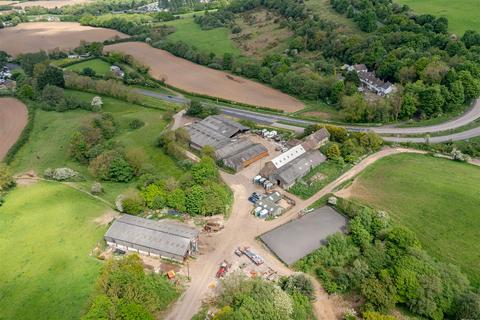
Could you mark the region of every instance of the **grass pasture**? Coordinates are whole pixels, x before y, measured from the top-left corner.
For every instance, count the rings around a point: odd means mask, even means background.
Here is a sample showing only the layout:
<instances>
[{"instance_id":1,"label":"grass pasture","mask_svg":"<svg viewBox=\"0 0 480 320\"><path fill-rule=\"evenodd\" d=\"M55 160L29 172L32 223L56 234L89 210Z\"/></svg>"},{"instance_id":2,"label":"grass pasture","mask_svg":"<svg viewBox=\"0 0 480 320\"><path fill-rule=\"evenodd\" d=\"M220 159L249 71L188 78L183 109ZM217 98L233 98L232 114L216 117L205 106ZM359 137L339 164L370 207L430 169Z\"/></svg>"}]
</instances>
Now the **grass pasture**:
<instances>
[{"instance_id":1,"label":"grass pasture","mask_svg":"<svg viewBox=\"0 0 480 320\"><path fill-rule=\"evenodd\" d=\"M194 18L191 16L187 16L176 20L167 22L162 22L161 24L175 27L176 31L168 36L167 39L173 41L182 41L188 44L196 47L200 50L208 53L212 52L221 57L227 52L235 55L239 55L240 51L234 44L234 43L230 38L230 30L226 28L217 28L210 30L202 30L199 25L194 22Z\"/></svg>"},{"instance_id":2,"label":"grass pasture","mask_svg":"<svg viewBox=\"0 0 480 320\"><path fill-rule=\"evenodd\" d=\"M102 238L106 229L92 220L109 210L105 205L84 194L58 183L39 182L29 186L19 186L7 195L6 202L0 209L0 253L2 257L0 261L0 319L78 319L94 286L101 264L98 260L89 256L90 252Z\"/></svg>"},{"instance_id":3,"label":"grass pasture","mask_svg":"<svg viewBox=\"0 0 480 320\"><path fill-rule=\"evenodd\" d=\"M80 73L81 72L86 68L88 67L94 70L98 76L104 76L110 71L110 67L111 65L107 62L100 59L93 59L91 60L83 61L66 67L66 69L72 71Z\"/></svg>"},{"instance_id":4,"label":"grass pasture","mask_svg":"<svg viewBox=\"0 0 480 320\"><path fill-rule=\"evenodd\" d=\"M94 117L94 113L82 110L76 110L60 113L37 110L34 125L28 142L20 149L11 165L14 172L25 172L33 169L40 175L48 168L69 167L83 174L88 181L77 184L89 191L93 178L89 172L87 167L70 159L69 152L69 142L73 132L83 124L88 122ZM143 107L103 96L103 110L112 114L117 124L118 132L113 139L121 144L126 148L137 148L143 150L147 156L147 161L154 166L158 175L166 177L172 176L177 177L183 172L172 159L155 146L155 141L167 124L162 119L163 111ZM111 201L126 188L131 184L102 182L106 192L104 196L107 200ZM132 131L127 124L133 119L140 119L146 124L142 127ZM73 94L86 100L91 101L93 94L74 91L66 91L67 94ZM156 103L161 103L157 99Z\"/></svg>"},{"instance_id":5,"label":"grass pasture","mask_svg":"<svg viewBox=\"0 0 480 320\"><path fill-rule=\"evenodd\" d=\"M417 13L422 14L432 14L436 16L444 16L448 18L449 22L449 30L461 37L466 30L474 30L480 33L480 21L479 17L480 7L480 2L477 0L457 0L453 1L449 0L396 0L402 4L407 5Z\"/></svg>"},{"instance_id":6,"label":"grass pasture","mask_svg":"<svg viewBox=\"0 0 480 320\"><path fill-rule=\"evenodd\" d=\"M480 273L478 267L480 263L480 244L478 240L480 236L480 191L479 187L480 175L480 168L473 165L435 158L427 155L409 154L401 154L384 158L376 162L359 175L347 192L348 197L389 212L394 222L402 224L415 231L425 249L434 256L444 261L457 265L467 274L474 285L480 287Z\"/></svg>"}]
</instances>

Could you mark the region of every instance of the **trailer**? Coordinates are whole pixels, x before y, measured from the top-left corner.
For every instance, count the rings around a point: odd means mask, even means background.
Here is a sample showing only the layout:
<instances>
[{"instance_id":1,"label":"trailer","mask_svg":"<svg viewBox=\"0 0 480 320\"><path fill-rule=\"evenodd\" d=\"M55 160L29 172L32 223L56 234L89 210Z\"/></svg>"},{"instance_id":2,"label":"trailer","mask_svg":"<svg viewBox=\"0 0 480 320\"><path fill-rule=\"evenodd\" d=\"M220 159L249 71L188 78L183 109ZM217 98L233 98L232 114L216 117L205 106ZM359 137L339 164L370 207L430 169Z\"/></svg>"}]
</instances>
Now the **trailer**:
<instances>
[{"instance_id":1,"label":"trailer","mask_svg":"<svg viewBox=\"0 0 480 320\"><path fill-rule=\"evenodd\" d=\"M250 248L246 247L243 251L246 256L256 265L258 266L263 264L264 262L263 258L251 250Z\"/></svg>"}]
</instances>

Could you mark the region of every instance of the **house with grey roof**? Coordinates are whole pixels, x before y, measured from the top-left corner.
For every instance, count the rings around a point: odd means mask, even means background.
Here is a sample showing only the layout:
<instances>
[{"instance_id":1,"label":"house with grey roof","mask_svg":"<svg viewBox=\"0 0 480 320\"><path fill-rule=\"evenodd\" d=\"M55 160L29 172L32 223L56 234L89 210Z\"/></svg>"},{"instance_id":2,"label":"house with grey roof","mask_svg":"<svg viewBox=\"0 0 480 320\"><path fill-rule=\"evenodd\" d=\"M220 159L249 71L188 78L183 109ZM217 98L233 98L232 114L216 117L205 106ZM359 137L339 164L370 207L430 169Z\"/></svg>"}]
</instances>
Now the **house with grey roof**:
<instances>
[{"instance_id":1,"label":"house with grey roof","mask_svg":"<svg viewBox=\"0 0 480 320\"><path fill-rule=\"evenodd\" d=\"M114 221L106 233L104 238L108 245L113 248L140 253L146 255L174 260L182 263L188 256L196 253L198 249L198 240L199 230L186 225L167 220L162 220L156 221L126 214Z\"/></svg>"},{"instance_id":2,"label":"house with grey roof","mask_svg":"<svg viewBox=\"0 0 480 320\"><path fill-rule=\"evenodd\" d=\"M364 87L370 91L375 93L381 96L385 96L395 91L395 86L389 82L385 82L377 77L374 72L369 72L365 64L357 64L353 65L345 65L341 68L352 72L356 72L358 76L360 81Z\"/></svg>"}]
</instances>

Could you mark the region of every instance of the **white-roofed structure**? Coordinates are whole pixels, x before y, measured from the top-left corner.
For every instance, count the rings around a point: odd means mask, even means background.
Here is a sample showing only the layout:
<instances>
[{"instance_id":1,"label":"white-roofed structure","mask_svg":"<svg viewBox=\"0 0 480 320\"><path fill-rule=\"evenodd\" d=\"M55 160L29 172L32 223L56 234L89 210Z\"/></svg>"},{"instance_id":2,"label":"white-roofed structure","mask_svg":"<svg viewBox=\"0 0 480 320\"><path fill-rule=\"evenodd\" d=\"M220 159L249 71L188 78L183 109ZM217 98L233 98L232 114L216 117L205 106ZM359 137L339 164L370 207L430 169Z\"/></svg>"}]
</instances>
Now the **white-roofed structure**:
<instances>
[{"instance_id":1,"label":"white-roofed structure","mask_svg":"<svg viewBox=\"0 0 480 320\"><path fill-rule=\"evenodd\" d=\"M194 228L167 220L162 220L156 221L129 215L124 215L114 221L105 235L104 238L109 246L127 251L133 251L142 254L165 258L182 262L190 255L197 251L199 231Z\"/></svg>"},{"instance_id":2,"label":"white-roofed structure","mask_svg":"<svg viewBox=\"0 0 480 320\"><path fill-rule=\"evenodd\" d=\"M306 151L302 145L298 145L294 147L285 152L271 160L273 164L277 169L280 168L291 161L299 157L305 153Z\"/></svg>"}]
</instances>

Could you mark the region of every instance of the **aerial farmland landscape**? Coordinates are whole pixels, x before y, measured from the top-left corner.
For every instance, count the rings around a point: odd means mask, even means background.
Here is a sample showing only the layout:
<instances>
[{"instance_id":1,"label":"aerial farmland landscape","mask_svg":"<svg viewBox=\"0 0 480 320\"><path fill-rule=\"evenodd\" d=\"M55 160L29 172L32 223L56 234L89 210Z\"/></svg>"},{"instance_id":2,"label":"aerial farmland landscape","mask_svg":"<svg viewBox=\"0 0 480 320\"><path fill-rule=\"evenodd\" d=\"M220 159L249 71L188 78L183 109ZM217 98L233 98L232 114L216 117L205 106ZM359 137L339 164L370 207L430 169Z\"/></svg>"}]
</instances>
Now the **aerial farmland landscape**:
<instances>
[{"instance_id":1,"label":"aerial farmland landscape","mask_svg":"<svg viewBox=\"0 0 480 320\"><path fill-rule=\"evenodd\" d=\"M0 2L0 256L0 320L78 319L259 320L382 320L427 319L480 320L480 72L480 3L476 0L157 0L17 0Z\"/></svg>"}]
</instances>

